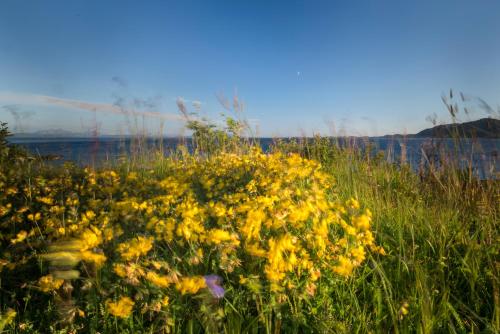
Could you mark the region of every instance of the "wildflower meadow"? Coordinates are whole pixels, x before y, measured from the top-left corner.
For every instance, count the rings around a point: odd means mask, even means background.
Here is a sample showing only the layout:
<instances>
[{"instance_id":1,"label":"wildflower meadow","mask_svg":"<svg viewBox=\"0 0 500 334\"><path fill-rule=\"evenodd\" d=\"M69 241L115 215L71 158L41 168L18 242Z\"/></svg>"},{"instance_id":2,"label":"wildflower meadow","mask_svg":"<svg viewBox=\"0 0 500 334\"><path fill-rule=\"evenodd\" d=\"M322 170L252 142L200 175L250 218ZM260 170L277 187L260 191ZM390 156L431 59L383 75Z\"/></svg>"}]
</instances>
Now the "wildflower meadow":
<instances>
[{"instance_id":1,"label":"wildflower meadow","mask_svg":"<svg viewBox=\"0 0 500 334\"><path fill-rule=\"evenodd\" d=\"M139 162L131 160L97 168L49 164L7 144L4 125L0 146L0 331L19 333L279 333L408 332L431 333L497 332L500 328L498 180L477 181L454 170L419 175L405 166L396 166L354 149L341 148L319 137L308 143L278 143L268 153L236 136L236 131L213 132L199 123L191 123L198 149L192 152L182 147L167 157L155 153ZM239 123L228 122L231 131Z\"/></svg>"}]
</instances>

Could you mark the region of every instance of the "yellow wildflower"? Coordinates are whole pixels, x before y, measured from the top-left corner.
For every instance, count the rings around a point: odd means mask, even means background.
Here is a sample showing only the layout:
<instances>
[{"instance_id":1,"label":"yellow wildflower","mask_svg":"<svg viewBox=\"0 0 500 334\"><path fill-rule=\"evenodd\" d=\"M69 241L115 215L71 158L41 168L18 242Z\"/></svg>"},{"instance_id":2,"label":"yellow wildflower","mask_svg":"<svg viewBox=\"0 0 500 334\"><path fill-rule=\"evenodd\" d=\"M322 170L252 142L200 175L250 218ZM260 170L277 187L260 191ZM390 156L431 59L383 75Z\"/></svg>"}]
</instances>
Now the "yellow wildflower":
<instances>
[{"instance_id":1,"label":"yellow wildflower","mask_svg":"<svg viewBox=\"0 0 500 334\"><path fill-rule=\"evenodd\" d=\"M258 238L260 232L262 221L264 220L265 216L264 212L260 210L252 210L247 213L247 217L245 223L241 228L241 232L247 240L254 238Z\"/></svg>"},{"instance_id":2,"label":"yellow wildflower","mask_svg":"<svg viewBox=\"0 0 500 334\"><path fill-rule=\"evenodd\" d=\"M127 271L125 267L125 265L121 264L114 264L113 269L114 272L119 276L123 278L127 276Z\"/></svg>"},{"instance_id":3,"label":"yellow wildflower","mask_svg":"<svg viewBox=\"0 0 500 334\"><path fill-rule=\"evenodd\" d=\"M223 242L228 241L232 239L232 235L227 231L220 229L213 229L209 231L208 230L207 241L216 245L217 245Z\"/></svg>"},{"instance_id":4,"label":"yellow wildflower","mask_svg":"<svg viewBox=\"0 0 500 334\"><path fill-rule=\"evenodd\" d=\"M89 229L86 229L82 234L81 238L83 242L83 249L90 249L98 246L102 241L101 233L100 231L96 229L93 231Z\"/></svg>"},{"instance_id":5,"label":"yellow wildflower","mask_svg":"<svg viewBox=\"0 0 500 334\"><path fill-rule=\"evenodd\" d=\"M41 214L42 213L38 212L34 214L28 214L28 219L32 221L39 221L41 218Z\"/></svg>"},{"instance_id":6,"label":"yellow wildflower","mask_svg":"<svg viewBox=\"0 0 500 334\"><path fill-rule=\"evenodd\" d=\"M28 234L26 231L22 230L17 234L16 238L12 239L11 242L13 244L15 244L23 241L27 238Z\"/></svg>"},{"instance_id":7,"label":"yellow wildflower","mask_svg":"<svg viewBox=\"0 0 500 334\"><path fill-rule=\"evenodd\" d=\"M354 268L354 265L351 260L341 255L338 260L338 264L337 265L333 267L333 271L338 274L342 276L349 276L352 272Z\"/></svg>"},{"instance_id":8,"label":"yellow wildflower","mask_svg":"<svg viewBox=\"0 0 500 334\"><path fill-rule=\"evenodd\" d=\"M409 304L407 302L403 302L398 312L399 318L401 321L409 312L408 307L409 309Z\"/></svg>"},{"instance_id":9,"label":"yellow wildflower","mask_svg":"<svg viewBox=\"0 0 500 334\"><path fill-rule=\"evenodd\" d=\"M111 314L114 316L122 318L128 318L130 315L132 311L134 304L135 304L133 300L132 300L128 297L122 297L119 301L115 302L110 301L112 300L107 300L106 305L109 312Z\"/></svg>"},{"instance_id":10,"label":"yellow wildflower","mask_svg":"<svg viewBox=\"0 0 500 334\"><path fill-rule=\"evenodd\" d=\"M321 271L318 269L311 268L310 271L310 276L312 281L316 281L320 278L321 274Z\"/></svg>"},{"instance_id":11,"label":"yellow wildflower","mask_svg":"<svg viewBox=\"0 0 500 334\"><path fill-rule=\"evenodd\" d=\"M106 260L106 256L102 254L93 252L91 251L82 251L81 254L81 258L82 260L87 262L94 263L97 268L101 268L105 262Z\"/></svg>"},{"instance_id":12,"label":"yellow wildflower","mask_svg":"<svg viewBox=\"0 0 500 334\"><path fill-rule=\"evenodd\" d=\"M133 239L127 242L118 245L118 251L125 260L132 260L137 258L148 253L152 249L153 245L154 238L148 237L139 236L139 237Z\"/></svg>"},{"instance_id":13,"label":"yellow wildflower","mask_svg":"<svg viewBox=\"0 0 500 334\"><path fill-rule=\"evenodd\" d=\"M363 214L361 215L352 217L352 222L355 227L362 231L367 230L370 228L370 224L371 218L368 214Z\"/></svg>"},{"instance_id":14,"label":"yellow wildflower","mask_svg":"<svg viewBox=\"0 0 500 334\"><path fill-rule=\"evenodd\" d=\"M49 205L52 205L53 203L53 199L49 197L38 197L37 200L42 203Z\"/></svg>"},{"instance_id":15,"label":"yellow wildflower","mask_svg":"<svg viewBox=\"0 0 500 334\"><path fill-rule=\"evenodd\" d=\"M267 255L267 251L259 247L259 245L255 243L251 243L253 244L247 244L245 248L248 253L253 256L260 257L266 257Z\"/></svg>"},{"instance_id":16,"label":"yellow wildflower","mask_svg":"<svg viewBox=\"0 0 500 334\"><path fill-rule=\"evenodd\" d=\"M351 250L351 256L359 263L360 263L365 260L366 257L365 254L364 246L360 245L359 246Z\"/></svg>"},{"instance_id":17,"label":"yellow wildflower","mask_svg":"<svg viewBox=\"0 0 500 334\"><path fill-rule=\"evenodd\" d=\"M60 288L64 282L64 280L59 278L55 278L50 274L40 278L38 282L40 290L44 292L50 292L56 290Z\"/></svg>"},{"instance_id":18,"label":"yellow wildflower","mask_svg":"<svg viewBox=\"0 0 500 334\"><path fill-rule=\"evenodd\" d=\"M146 279L153 284L161 288L167 288L170 283L169 279L167 276L163 276L156 273L152 271L148 271L146 275Z\"/></svg>"},{"instance_id":19,"label":"yellow wildflower","mask_svg":"<svg viewBox=\"0 0 500 334\"><path fill-rule=\"evenodd\" d=\"M127 180L130 181L137 180L138 177L136 172L129 172L129 174L127 176Z\"/></svg>"},{"instance_id":20,"label":"yellow wildflower","mask_svg":"<svg viewBox=\"0 0 500 334\"><path fill-rule=\"evenodd\" d=\"M376 248L378 249L377 250L379 254L384 256L388 254L386 253L385 249L381 246Z\"/></svg>"},{"instance_id":21,"label":"yellow wildflower","mask_svg":"<svg viewBox=\"0 0 500 334\"><path fill-rule=\"evenodd\" d=\"M352 209L354 209L356 210L360 208L360 205L357 199L351 198L346 202L346 206Z\"/></svg>"},{"instance_id":22,"label":"yellow wildflower","mask_svg":"<svg viewBox=\"0 0 500 334\"><path fill-rule=\"evenodd\" d=\"M204 278L201 276L193 276L191 277L182 277L176 285L176 289L180 291L182 295L187 294L193 294L197 293L200 289L202 289L206 287L206 283Z\"/></svg>"}]
</instances>

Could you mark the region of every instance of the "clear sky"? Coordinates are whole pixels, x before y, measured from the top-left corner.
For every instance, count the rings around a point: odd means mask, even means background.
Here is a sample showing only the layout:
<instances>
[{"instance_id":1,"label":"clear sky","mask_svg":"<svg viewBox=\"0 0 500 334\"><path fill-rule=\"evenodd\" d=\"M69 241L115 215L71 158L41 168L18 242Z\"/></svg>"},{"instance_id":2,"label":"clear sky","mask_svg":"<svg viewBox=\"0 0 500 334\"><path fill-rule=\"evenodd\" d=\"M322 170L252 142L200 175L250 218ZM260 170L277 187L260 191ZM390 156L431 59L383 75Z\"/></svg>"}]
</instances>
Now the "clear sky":
<instances>
[{"instance_id":1,"label":"clear sky","mask_svg":"<svg viewBox=\"0 0 500 334\"><path fill-rule=\"evenodd\" d=\"M221 93L230 98L236 93L245 106L245 115L261 136L343 132L356 135L380 135L388 133L412 133L430 125L425 118L435 112L442 121L449 120L440 96L452 88L471 97L481 97L495 108L500 102L500 0L328 1L139 1L67 0L55 1L1 0L0 5L0 120L7 121L18 131L61 128L80 132L98 125L102 134L125 132L130 118L147 119L145 125L153 129L163 122L166 134L177 134L182 126L175 101L180 96L189 108L215 118L223 109L216 96ZM161 117L123 116L118 113L124 109L138 114L161 112ZM484 116L479 110L468 118L472 119Z\"/></svg>"}]
</instances>

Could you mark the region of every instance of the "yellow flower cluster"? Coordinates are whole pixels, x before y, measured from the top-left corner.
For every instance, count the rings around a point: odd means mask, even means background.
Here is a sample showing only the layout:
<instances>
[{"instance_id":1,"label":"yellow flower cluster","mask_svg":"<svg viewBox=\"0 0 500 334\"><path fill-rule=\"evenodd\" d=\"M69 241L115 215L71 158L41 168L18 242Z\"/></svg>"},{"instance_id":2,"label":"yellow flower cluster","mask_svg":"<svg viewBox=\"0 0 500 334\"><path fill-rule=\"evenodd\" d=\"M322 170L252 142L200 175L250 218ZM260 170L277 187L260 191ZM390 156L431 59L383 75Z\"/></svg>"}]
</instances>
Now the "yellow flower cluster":
<instances>
[{"instance_id":1,"label":"yellow flower cluster","mask_svg":"<svg viewBox=\"0 0 500 334\"><path fill-rule=\"evenodd\" d=\"M42 259L49 261L52 267L74 267L83 279L94 277L100 270L101 284L95 295L107 290L105 284L115 293L116 302L109 300L109 294L103 295L109 314L123 318L129 317L135 303L147 303L138 299L134 301L127 297L133 291L151 290L147 294L155 305L172 304L183 295L194 294L209 288L203 276L214 273L224 278L224 285L257 293L274 294L303 287L300 295L305 299L313 296L321 276L348 276L365 261L369 250L383 253L383 249L375 245L371 225L371 211L364 210L355 198L342 203L335 192L335 181L323 171L319 163L296 155L265 154L256 149L246 154L221 153L210 157L186 156L182 160L166 159L162 168L165 172L160 176L152 171L133 172L122 177L115 171L80 171L77 179L68 172L49 178L38 177L28 183L12 185L6 181L0 184L0 212L2 220L2 237L8 246L19 251L1 252L1 267L10 269L44 253ZM57 291L70 276L44 273L37 284L43 292Z\"/></svg>"},{"instance_id":2,"label":"yellow flower cluster","mask_svg":"<svg viewBox=\"0 0 500 334\"><path fill-rule=\"evenodd\" d=\"M154 239L151 237L144 237L140 236L127 242L119 244L117 249L123 259L127 260L131 260L136 259L142 255L147 254L152 248Z\"/></svg>"},{"instance_id":3,"label":"yellow flower cluster","mask_svg":"<svg viewBox=\"0 0 500 334\"><path fill-rule=\"evenodd\" d=\"M56 290L60 288L64 282L64 280L63 279L55 278L50 274L45 276L44 276L39 279L39 286L40 290L46 292L50 292Z\"/></svg>"},{"instance_id":4,"label":"yellow flower cluster","mask_svg":"<svg viewBox=\"0 0 500 334\"><path fill-rule=\"evenodd\" d=\"M176 283L176 289L182 293L180 294L193 294L197 293L200 289L202 289L206 287L206 283L203 277L199 276L195 276L191 277L182 277L178 283Z\"/></svg>"},{"instance_id":5,"label":"yellow flower cluster","mask_svg":"<svg viewBox=\"0 0 500 334\"><path fill-rule=\"evenodd\" d=\"M131 314L134 304L135 304L133 300L128 297L122 297L117 302L113 302L110 300L107 301L106 305L108 309L109 313L117 317L123 318L127 318Z\"/></svg>"}]
</instances>

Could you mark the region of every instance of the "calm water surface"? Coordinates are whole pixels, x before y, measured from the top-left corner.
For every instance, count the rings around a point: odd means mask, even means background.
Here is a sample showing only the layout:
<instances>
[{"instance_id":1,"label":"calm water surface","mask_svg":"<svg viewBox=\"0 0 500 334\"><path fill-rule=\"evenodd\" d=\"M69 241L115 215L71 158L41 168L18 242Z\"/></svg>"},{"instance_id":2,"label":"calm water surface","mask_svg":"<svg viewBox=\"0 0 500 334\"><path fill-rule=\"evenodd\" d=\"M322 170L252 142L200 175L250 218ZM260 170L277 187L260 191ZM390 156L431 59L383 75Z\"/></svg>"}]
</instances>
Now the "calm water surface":
<instances>
[{"instance_id":1,"label":"calm water surface","mask_svg":"<svg viewBox=\"0 0 500 334\"><path fill-rule=\"evenodd\" d=\"M453 159L463 166L472 165L475 172L480 178L497 178L500 170L500 139L462 139L458 146L453 139L419 138L389 138L375 137L364 139L359 138L351 139L340 139L335 141L341 145L359 146L364 149L369 145L373 148L372 152L383 151L385 159L391 162L399 163L403 159L416 169L432 160L438 160L444 156L448 159ZM22 146L34 154L42 156L50 155L59 157L61 161L73 161L80 165L97 164L105 162L112 162L138 149L133 140L129 138L104 137L100 138L29 138L11 137L9 141ZM163 138L162 144L165 155L175 149L179 144L183 143L190 147L190 141L177 138ZM260 138L260 144L265 152L275 140L271 138ZM159 147L160 139L148 139L141 145L147 147Z\"/></svg>"}]
</instances>

